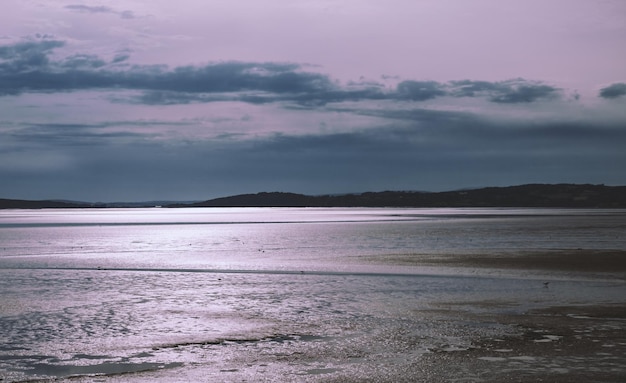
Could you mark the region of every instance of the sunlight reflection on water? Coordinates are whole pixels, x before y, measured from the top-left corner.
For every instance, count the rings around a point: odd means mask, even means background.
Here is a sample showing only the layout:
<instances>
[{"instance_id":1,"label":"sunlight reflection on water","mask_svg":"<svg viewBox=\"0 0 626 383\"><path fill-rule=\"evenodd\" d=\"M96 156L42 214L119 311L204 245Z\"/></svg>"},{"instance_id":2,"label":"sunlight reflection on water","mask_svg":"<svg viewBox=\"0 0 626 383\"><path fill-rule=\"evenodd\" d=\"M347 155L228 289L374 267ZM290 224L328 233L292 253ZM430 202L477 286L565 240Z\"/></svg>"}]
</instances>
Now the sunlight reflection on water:
<instances>
[{"instance_id":1,"label":"sunlight reflection on water","mask_svg":"<svg viewBox=\"0 0 626 383\"><path fill-rule=\"evenodd\" d=\"M606 210L593 211L546 209L281 209L260 208L256 209L137 209L14 211L0 213L0 267L61 267L186 268L240 270L286 270L361 271L368 269L364 257L392 254L427 254L477 252L495 253L509 250L626 248L623 212ZM385 265L377 265L382 272Z\"/></svg>"}]
</instances>

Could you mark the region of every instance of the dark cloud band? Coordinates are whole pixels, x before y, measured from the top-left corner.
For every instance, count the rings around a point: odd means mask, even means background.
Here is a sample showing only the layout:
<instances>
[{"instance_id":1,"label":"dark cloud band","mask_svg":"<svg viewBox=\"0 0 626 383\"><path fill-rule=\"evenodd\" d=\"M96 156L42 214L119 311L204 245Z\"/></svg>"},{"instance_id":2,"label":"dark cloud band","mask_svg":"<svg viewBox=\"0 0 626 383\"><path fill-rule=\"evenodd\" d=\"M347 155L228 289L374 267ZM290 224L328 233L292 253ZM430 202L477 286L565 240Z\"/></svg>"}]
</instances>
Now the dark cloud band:
<instances>
[{"instance_id":1,"label":"dark cloud band","mask_svg":"<svg viewBox=\"0 0 626 383\"><path fill-rule=\"evenodd\" d=\"M606 99L613 99L621 97L626 95L626 83L616 83L601 89L599 93L599 96Z\"/></svg>"},{"instance_id":2,"label":"dark cloud band","mask_svg":"<svg viewBox=\"0 0 626 383\"><path fill-rule=\"evenodd\" d=\"M376 100L424 101L440 97L481 97L495 103L504 104L530 103L562 97L562 90L544 83L522 79L515 79L498 82L465 80L445 82L403 80L393 90L376 83L350 83L344 87L325 74L306 71L301 65L290 63L221 62L198 66L184 66L171 69L163 65L143 66L117 65L128 60L129 55L119 55L108 61L93 55L77 54L61 59L53 60L50 56L53 50L65 46L63 41L43 39L0 47L0 95L13 95L25 92L46 92L112 88L143 91L143 95L129 99L116 98L116 102L127 102L149 104L178 104L232 100L258 104L272 102L289 102L312 107L345 101ZM626 94L626 84L618 83L601 90L600 96L604 98L616 98ZM107 7L68 6L72 9L93 12L109 12Z\"/></svg>"}]
</instances>

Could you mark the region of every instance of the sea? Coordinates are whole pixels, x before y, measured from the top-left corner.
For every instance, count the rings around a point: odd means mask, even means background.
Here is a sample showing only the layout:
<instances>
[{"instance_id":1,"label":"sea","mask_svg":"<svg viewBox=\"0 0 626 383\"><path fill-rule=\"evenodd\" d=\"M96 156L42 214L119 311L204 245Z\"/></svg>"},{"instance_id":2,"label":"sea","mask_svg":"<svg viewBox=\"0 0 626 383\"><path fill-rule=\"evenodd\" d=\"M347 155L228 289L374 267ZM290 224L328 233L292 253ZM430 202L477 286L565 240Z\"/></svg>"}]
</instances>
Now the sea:
<instances>
[{"instance_id":1,"label":"sea","mask_svg":"<svg viewBox=\"0 0 626 383\"><path fill-rule=\"evenodd\" d=\"M0 210L0 382L47 381L147 382L152 381L307 382L400 381L428 381L416 367L425 356L470 349L477 336L499 338L517 330L500 322L458 319L449 308L453 306L474 314L509 315L549 306L625 303L626 283L623 274L590 275L586 273L528 268L504 269L463 265L463 258L480 255L515 257L526 253L575 252L579 250L626 251L626 209L493 209L307 208L158 208ZM481 381L470 370L458 381ZM442 265L437 259L453 260Z\"/></svg>"}]
</instances>

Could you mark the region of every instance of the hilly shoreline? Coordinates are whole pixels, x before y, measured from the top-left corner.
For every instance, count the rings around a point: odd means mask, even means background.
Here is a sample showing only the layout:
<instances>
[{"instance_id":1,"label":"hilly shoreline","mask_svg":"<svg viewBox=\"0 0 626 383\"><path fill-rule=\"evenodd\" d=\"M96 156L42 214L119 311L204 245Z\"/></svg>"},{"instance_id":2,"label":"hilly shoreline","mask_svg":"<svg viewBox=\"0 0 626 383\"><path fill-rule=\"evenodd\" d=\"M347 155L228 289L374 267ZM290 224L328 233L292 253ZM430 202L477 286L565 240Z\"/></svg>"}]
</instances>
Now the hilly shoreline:
<instances>
[{"instance_id":1,"label":"hilly shoreline","mask_svg":"<svg viewBox=\"0 0 626 383\"><path fill-rule=\"evenodd\" d=\"M474 189L439 192L390 191L318 196L281 192L264 192L253 194L244 194L212 199L200 202L188 203L158 203L153 202L133 203L93 203L51 200L34 201L9 199L0 199L0 209L84 208L139 207L153 207L157 205L170 208L187 207L416 207L538 207L591 208L626 208L626 186L613 186L582 184L528 184L519 186L499 187L489 187Z\"/></svg>"}]
</instances>

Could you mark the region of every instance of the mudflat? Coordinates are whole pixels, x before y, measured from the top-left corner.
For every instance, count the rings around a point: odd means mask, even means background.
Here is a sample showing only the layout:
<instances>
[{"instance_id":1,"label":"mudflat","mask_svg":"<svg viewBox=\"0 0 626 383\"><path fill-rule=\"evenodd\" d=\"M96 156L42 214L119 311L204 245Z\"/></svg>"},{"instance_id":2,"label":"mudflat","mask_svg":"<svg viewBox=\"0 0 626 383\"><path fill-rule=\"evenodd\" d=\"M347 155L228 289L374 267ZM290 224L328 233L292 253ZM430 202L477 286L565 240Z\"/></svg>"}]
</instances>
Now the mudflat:
<instances>
[{"instance_id":1,"label":"mudflat","mask_svg":"<svg viewBox=\"0 0 626 383\"><path fill-rule=\"evenodd\" d=\"M624 302L597 302L585 300L582 289L580 301L562 302L556 299L553 306L529 309L521 312L507 308L513 303L499 300L438 302L436 309L430 310L430 320L451 324L452 328L470 323L474 327L501 325L508 328L508 334L491 336L477 330L471 341L471 346L465 349L435 349L423 355L403 373L396 377L397 381L445 382L450 381L475 382L619 382L626 381L626 267L626 250L563 249L561 250L507 251L490 253L442 254L431 255L425 254L398 255L386 257L384 262L416 266L447 268L462 273L531 277L530 282L542 285L546 293L559 290L559 280L575 278L586 280L613 281L609 288L624 290Z\"/></svg>"},{"instance_id":2,"label":"mudflat","mask_svg":"<svg viewBox=\"0 0 626 383\"><path fill-rule=\"evenodd\" d=\"M618 250L574 249L565 249L561 250L512 251L493 254L477 254L447 255L432 257L424 256L421 261L425 264L467 267L507 269L518 269L564 271L589 272L626 273L626 251Z\"/></svg>"},{"instance_id":3,"label":"mudflat","mask_svg":"<svg viewBox=\"0 0 626 383\"><path fill-rule=\"evenodd\" d=\"M484 252L478 251L474 252L395 254L368 257L367 261L376 264L395 265L417 267L427 267L444 268L444 273L448 270L457 270L465 273L482 274L492 269L492 274L511 274L518 275L518 271L525 270L529 272L526 276L538 275L555 276L578 274L586 278L605 277L626 280L626 250L580 249L539 249L537 250L505 250Z\"/></svg>"},{"instance_id":4,"label":"mudflat","mask_svg":"<svg viewBox=\"0 0 626 383\"><path fill-rule=\"evenodd\" d=\"M442 304L442 311L433 314L438 320L465 321L484 324L495 323L512 327L515 333L504 336L490 337L476 336L469 349L450 352L434 352L424 354L410 375L423 377L424 382L443 382L457 380L467 382L622 382L626 377L626 304L577 305L561 306L532 310L519 314L473 314L458 308L454 303ZM489 304L487 301L475 304Z\"/></svg>"}]
</instances>

